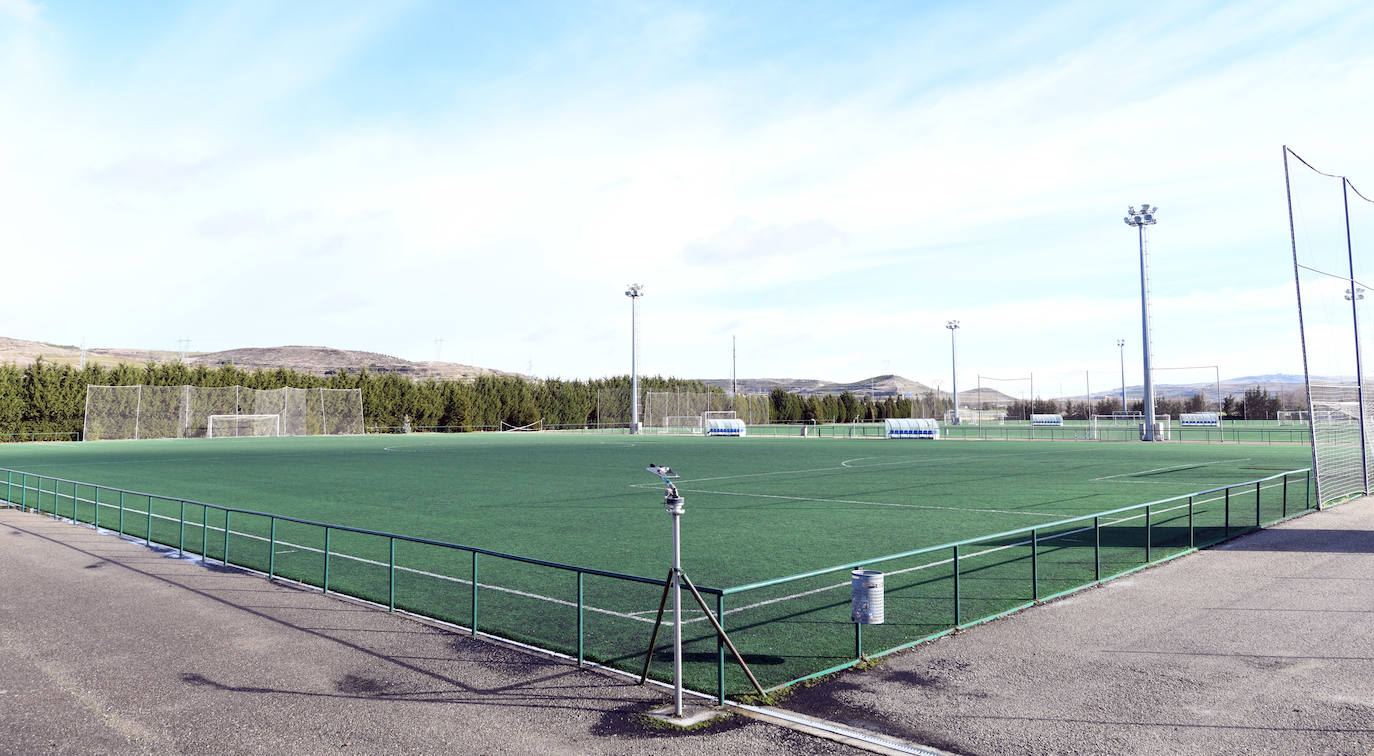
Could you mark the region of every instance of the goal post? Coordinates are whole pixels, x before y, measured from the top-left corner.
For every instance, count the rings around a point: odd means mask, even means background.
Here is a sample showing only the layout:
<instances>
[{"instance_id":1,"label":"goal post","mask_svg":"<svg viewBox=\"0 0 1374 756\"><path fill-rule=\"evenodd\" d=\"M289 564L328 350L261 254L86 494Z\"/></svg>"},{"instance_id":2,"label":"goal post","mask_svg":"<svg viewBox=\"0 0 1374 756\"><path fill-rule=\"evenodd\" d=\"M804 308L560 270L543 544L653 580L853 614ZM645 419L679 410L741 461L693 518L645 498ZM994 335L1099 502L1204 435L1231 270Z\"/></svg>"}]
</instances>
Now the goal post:
<instances>
[{"instance_id":1,"label":"goal post","mask_svg":"<svg viewBox=\"0 0 1374 756\"><path fill-rule=\"evenodd\" d=\"M1305 426L1309 424L1310 416L1309 411L1305 410L1279 410L1276 418L1278 425L1296 425Z\"/></svg>"},{"instance_id":2,"label":"goal post","mask_svg":"<svg viewBox=\"0 0 1374 756\"><path fill-rule=\"evenodd\" d=\"M662 417L662 425L656 426L661 434L687 434L696 435L701 434L705 426L702 415L675 415Z\"/></svg>"},{"instance_id":3,"label":"goal post","mask_svg":"<svg viewBox=\"0 0 1374 756\"><path fill-rule=\"evenodd\" d=\"M231 415L208 415L206 437L211 438L238 437L276 437L281 435L281 414Z\"/></svg>"}]
</instances>

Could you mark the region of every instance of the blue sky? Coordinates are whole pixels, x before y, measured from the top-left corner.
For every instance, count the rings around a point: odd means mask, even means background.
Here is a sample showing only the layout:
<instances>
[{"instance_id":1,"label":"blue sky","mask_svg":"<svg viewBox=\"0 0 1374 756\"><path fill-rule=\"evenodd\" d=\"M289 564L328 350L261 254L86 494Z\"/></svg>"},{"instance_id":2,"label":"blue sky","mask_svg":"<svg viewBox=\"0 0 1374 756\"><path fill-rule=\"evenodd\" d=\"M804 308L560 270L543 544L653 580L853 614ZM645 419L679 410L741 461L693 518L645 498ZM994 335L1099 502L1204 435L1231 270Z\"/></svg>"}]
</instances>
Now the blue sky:
<instances>
[{"instance_id":1,"label":"blue sky","mask_svg":"<svg viewBox=\"0 0 1374 756\"><path fill-rule=\"evenodd\" d=\"M0 242L7 263L2 335L76 345L212 349L310 343L573 378L629 372L629 282L641 282L641 369L686 377L728 377L731 336L738 336L740 376L854 380L889 371L948 388L950 318L959 319L959 380L1033 373L1048 394L1118 383L1116 338L1127 339L1127 374L1139 374L1141 340L1136 235L1120 221L1126 206L1147 201L1162 207L1151 241L1156 365L1220 365L1223 376L1301 370L1280 147L1286 143L1318 165L1374 187L1374 156L1366 138L1374 107L1374 7L1364 2L1154 4L1136 13L1099 3L510 3L0 2ZM1161 377L1205 381L1211 368Z\"/></svg>"}]
</instances>

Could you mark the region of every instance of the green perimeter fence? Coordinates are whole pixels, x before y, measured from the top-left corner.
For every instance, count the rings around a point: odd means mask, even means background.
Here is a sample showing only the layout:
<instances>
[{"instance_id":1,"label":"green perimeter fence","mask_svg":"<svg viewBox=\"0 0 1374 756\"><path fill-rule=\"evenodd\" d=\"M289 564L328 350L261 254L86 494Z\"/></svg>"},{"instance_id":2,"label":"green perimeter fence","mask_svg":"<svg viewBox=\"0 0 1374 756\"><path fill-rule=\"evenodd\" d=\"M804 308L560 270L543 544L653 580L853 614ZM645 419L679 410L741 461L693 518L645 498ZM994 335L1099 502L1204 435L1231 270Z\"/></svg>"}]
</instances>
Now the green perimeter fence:
<instances>
[{"instance_id":1,"label":"green perimeter fence","mask_svg":"<svg viewBox=\"0 0 1374 756\"><path fill-rule=\"evenodd\" d=\"M755 674L770 691L861 663L1205 547L1313 508L1309 470L1303 469L1166 499L729 588L697 587ZM629 672L639 673L648 657L650 677L671 681L671 654L665 648L647 649L655 612L667 581L551 562L467 546L144 493L0 468L5 473L5 501L11 506L95 526L227 566L240 567L455 625L471 633L497 636ZM754 690L743 671L731 663L705 615L684 611L684 686L708 692L719 701ZM881 570L885 579L886 623L864 627L850 621L850 570Z\"/></svg>"},{"instance_id":2,"label":"green perimeter fence","mask_svg":"<svg viewBox=\"0 0 1374 756\"><path fill-rule=\"evenodd\" d=\"M972 424L955 426L941 423L941 438L955 440L1023 440L1076 441L1140 441L1138 428L1117 426L1094 429L1085 421L1070 421L1062 426L1032 426L1029 422L1013 422L1005 424ZM1183 427L1176 424L1170 428L1169 438L1160 442L1213 443L1278 443L1311 444L1311 432L1306 426L1262 426L1227 422L1221 427ZM748 434L758 436L803 436L811 438L881 438L885 436L885 424L878 421L849 423L749 425Z\"/></svg>"}]
</instances>

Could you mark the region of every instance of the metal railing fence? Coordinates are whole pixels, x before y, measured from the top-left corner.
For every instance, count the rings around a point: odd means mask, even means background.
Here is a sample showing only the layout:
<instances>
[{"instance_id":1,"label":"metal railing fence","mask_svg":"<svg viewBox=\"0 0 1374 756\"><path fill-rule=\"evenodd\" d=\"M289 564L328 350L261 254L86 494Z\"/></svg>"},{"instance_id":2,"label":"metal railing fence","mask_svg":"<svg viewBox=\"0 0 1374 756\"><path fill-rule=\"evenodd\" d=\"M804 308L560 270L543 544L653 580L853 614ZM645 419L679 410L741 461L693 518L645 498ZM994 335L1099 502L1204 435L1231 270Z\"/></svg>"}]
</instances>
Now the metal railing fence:
<instances>
[{"instance_id":1,"label":"metal railing fence","mask_svg":"<svg viewBox=\"0 0 1374 756\"><path fill-rule=\"evenodd\" d=\"M732 640L746 655L774 662L772 668L754 669L771 691L826 675L1159 563L1314 509L1309 469L1299 469L1249 481L1110 510L723 589ZM879 570L885 572L885 624L864 626L850 621L850 570ZM744 682L731 676L731 690L744 690Z\"/></svg>"},{"instance_id":2,"label":"metal railing fence","mask_svg":"<svg viewBox=\"0 0 1374 756\"><path fill-rule=\"evenodd\" d=\"M508 639L575 658L578 664L594 663L638 674L652 628L652 613L666 580L559 563L436 540L315 521L1 468L5 502L11 506L93 526L199 558L367 601L391 611L401 611L452 624L463 630ZM695 629L683 642L698 661L687 677L693 690L714 692L715 699L725 701L724 648L713 634ZM671 663L658 654L650 673L655 679L671 680ZM697 586L702 595L714 595L720 612L720 589Z\"/></svg>"},{"instance_id":3,"label":"metal railing fence","mask_svg":"<svg viewBox=\"0 0 1374 756\"><path fill-rule=\"evenodd\" d=\"M760 680L772 691L831 673L1177 557L1314 508L1310 470L1302 469L1203 491L728 588L697 587L715 602L714 612ZM440 541L211 504L1 468L6 502L15 507L88 524L204 559L358 598L385 607L450 623L469 632L493 635L631 673L639 672L665 580L575 566ZM710 691L717 701L752 690L742 671L728 664L724 647L702 616L684 618L684 679L689 690ZM887 622L867 627L850 622L849 570L881 569L886 575ZM653 657L652 677L671 680L671 657L660 649Z\"/></svg>"}]
</instances>

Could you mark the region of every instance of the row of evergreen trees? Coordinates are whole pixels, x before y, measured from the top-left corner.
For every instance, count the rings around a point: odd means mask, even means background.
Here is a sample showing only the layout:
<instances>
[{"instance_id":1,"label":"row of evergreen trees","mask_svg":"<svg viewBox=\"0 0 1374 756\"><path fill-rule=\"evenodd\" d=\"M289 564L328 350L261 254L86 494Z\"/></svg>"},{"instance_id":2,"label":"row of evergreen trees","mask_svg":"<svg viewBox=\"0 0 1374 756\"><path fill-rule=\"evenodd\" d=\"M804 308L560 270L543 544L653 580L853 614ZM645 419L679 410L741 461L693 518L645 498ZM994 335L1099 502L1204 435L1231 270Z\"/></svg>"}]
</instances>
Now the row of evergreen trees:
<instances>
[{"instance_id":1,"label":"row of evergreen trees","mask_svg":"<svg viewBox=\"0 0 1374 756\"><path fill-rule=\"evenodd\" d=\"M400 428L408 417L411 427L497 428L502 422L519 426L542 421L547 426L582 426L626 422L629 413L622 408L611 418L598 418L598 394L607 389L628 399L631 384L628 376L584 381L552 379L532 382L516 376L482 376L473 381L416 381L392 374L342 373L325 378L284 369L245 371L229 365L213 368L175 363L121 364L110 369L94 363L81 369L40 359L23 369L11 364L0 365L0 437L11 438L40 434L78 434L83 426L87 385L242 386L258 389L286 387L360 388L367 428ZM837 395L801 396L777 387L769 395L773 422L854 422L918 416L943 418L950 401L929 392L924 397L876 399L847 391ZM1068 402L1065 407L1052 400L1037 399L1032 403L1013 403L1007 414L1058 413L1081 418L1121 410L1117 399L1101 399L1090 408L1083 402ZM1259 388L1247 390L1243 398L1225 397L1223 415L1233 418L1271 418L1280 407L1279 398ZM641 379L641 391L720 392L700 382L650 376ZM1156 412L1173 415L1204 409L1201 395L1184 400L1158 399ZM1140 411L1140 401L1133 401L1130 409Z\"/></svg>"},{"instance_id":2,"label":"row of evergreen trees","mask_svg":"<svg viewBox=\"0 0 1374 756\"><path fill-rule=\"evenodd\" d=\"M92 364L81 369L40 359L22 369L11 363L0 365L0 437L8 439L67 434L74 438L83 428L87 385L234 386L271 390L280 387L361 389L365 422L368 428L401 428L408 417L412 428L443 426L467 428L498 427L502 422L522 426L542 420L545 425L585 426L598 424L598 394L605 389L629 397L630 381L628 376L586 381L547 380L534 382L515 376L482 376L473 381L416 381L393 374L341 373L324 378L284 369L247 371L229 365L213 368L176 363L122 364L112 368ZM709 389L700 382L657 377L640 377L641 391L705 392ZM622 409L609 422L625 422L629 409Z\"/></svg>"}]
</instances>

